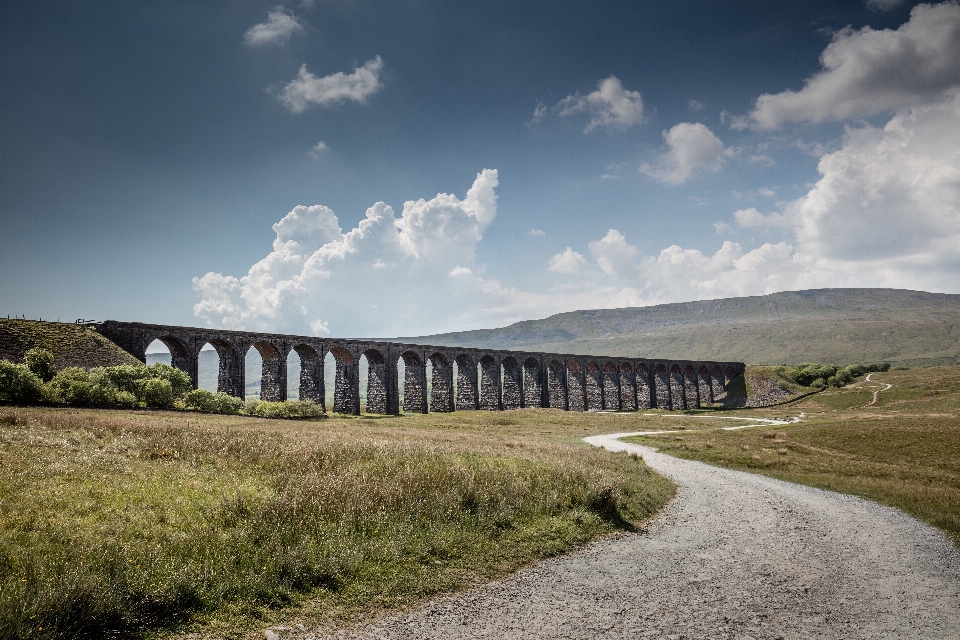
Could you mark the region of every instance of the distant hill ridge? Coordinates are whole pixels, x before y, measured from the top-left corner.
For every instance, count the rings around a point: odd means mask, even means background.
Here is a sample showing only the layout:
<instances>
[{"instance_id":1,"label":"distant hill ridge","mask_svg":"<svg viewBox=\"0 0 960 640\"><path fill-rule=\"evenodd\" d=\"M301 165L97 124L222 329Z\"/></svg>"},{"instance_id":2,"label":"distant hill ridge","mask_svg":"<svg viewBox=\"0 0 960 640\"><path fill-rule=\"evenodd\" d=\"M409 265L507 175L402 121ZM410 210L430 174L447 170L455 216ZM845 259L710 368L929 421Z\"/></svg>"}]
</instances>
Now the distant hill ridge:
<instances>
[{"instance_id":1,"label":"distant hill ridge","mask_svg":"<svg viewBox=\"0 0 960 640\"><path fill-rule=\"evenodd\" d=\"M503 328L439 334L397 340L437 345L687 359L738 360L753 364L770 364L824 361L841 364L882 360L912 365L957 363L960 358L960 295L893 289L814 289L765 295L628 308L589 310L562 313L540 320L523 321Z\"/></svg>"}]
</instances>

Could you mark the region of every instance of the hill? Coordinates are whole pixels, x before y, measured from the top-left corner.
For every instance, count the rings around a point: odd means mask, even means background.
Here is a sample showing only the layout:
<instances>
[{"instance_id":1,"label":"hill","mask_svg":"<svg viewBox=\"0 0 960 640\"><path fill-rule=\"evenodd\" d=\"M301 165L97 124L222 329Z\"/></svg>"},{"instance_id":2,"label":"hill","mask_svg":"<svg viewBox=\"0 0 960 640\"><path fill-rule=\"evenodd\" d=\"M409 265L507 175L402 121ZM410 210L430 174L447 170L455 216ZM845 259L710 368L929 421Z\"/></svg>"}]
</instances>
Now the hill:
<instances>
[{"instance_id":1,"label":"hill","mask_svg":"<svg viewBox=\"0 0 960 640\"><path fill-rule=\"evenodd\" d=\"M953 364L960 361L960 295L889 289L818 289L765 295L630 308L576 311L554 315L541 320L523 321L503 328L439 334L397 340L435 345L686 359L733 360L754 364L794 364L814 361L844 364L886 360L908 366Z\"/></svg>"},{"instance_id":2,"label":"hill","mask_svg":"<svg viewBox=\"0 0 960 640\"><path fill-rule=\"evenodd\" d=\"M56 368L75 366L86 368L139 363L137 359L91 328L77 324L0 318L0 358L21 363L27 350L36 347L47 349L53 354Z\"/></svg>"}]
</instances>

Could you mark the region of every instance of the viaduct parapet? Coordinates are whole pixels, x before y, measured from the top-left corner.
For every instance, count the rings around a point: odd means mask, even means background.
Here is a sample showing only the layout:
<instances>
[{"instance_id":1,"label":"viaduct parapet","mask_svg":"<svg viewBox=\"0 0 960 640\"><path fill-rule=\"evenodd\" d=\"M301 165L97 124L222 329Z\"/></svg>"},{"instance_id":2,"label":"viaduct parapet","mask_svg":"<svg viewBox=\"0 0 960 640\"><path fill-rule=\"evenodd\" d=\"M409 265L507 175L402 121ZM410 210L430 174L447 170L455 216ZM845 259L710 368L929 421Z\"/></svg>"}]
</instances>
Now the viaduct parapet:
<instances>
[{"instance_id":1,"label":"viaduct parapet","mask_svg":"<svg viewBox=\"0 0 960 640\"><path fill-rule=\"evenodd\" d=\"M714 402L724 395L731 379L744 375L743 362L686 361L446 347L378 341L337 339L112 321L93 324L97 331L145 363L147 346L158 339L170 349L172 365L186 372L197 387L199 351L209 342L219 354L218 390L243 399L245 394L245 356L252 346L262 357L261 400L281 401L287 398L287 358L295 350L301 361L299 392L300 400L311 400L325 407L324 362L328 353L334 355L336 370L333 412L360 415L360 357L365 356L368 364L366 412L387 414L443 412L458 410L507 410L528 407L556 408L570 411L697 408ZM400 403L398 364L402 360L404 368L403 407ZM427 363L432 364L431 385L427 385Z\"/></svg>"}]
</instances>

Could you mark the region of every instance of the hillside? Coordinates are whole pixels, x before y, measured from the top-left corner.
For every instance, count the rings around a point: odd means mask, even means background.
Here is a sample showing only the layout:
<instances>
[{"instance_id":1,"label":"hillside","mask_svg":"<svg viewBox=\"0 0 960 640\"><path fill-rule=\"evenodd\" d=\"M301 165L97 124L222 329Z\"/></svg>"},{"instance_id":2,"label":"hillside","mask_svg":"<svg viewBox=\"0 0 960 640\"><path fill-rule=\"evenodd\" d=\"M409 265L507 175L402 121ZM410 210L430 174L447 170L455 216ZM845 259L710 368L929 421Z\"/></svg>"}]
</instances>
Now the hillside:
<instances>
[{"instance_id":1,"label":"hillside","mask_svg":"<svg viewBox=\"0 0 960 640\"><path fill-rule=\"evenodd\" d=\"M948 364L960 361L960 295L888 289L821 289L756 296L631 308L577 311L559 314L544 319L520 322L503 328L441 334L397 340L448 346L458 346L685 359L735 360L753 364L791 364L814 361L844 364L874 361L889 361L910 366Z\"/></svg>"},{"instance_id":2,"label":"hillside","mask_svg":"<svg viewBox=\"0 0 960 640\"><path fill-rule=\"evenodd\" d=\"M91 328L76 324L0 318L0 358L22 363L26 351L35 347L45 348L53 354L56 367L61 368L73 366L88 368L99 366L110 366L122 364L136 364L138 360Z\"/></svg>"}]
</instances>

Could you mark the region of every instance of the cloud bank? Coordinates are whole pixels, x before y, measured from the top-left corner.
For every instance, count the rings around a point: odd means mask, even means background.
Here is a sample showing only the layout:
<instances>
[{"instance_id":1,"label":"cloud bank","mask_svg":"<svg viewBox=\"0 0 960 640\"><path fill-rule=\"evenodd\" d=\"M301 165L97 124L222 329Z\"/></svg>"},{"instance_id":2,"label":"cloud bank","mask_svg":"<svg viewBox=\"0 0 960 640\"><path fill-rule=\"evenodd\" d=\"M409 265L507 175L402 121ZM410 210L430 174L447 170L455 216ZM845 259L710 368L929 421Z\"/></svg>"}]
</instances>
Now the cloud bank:
<instances>
[{"instance_id":1,"label":"cloud bank","mask_svg":"<svg viewBox=\"0 0 960 640\"><path fill-rule=\"evenodd\" d=\"M867 26L857 31L849 27L836 33L820 57L823 71L806 80L802 90L761 95L747 118L734 121L735 127L774 130L789 122L817 123L863 117L926 104L941 98L945 92L960 85L960 3L946 2L938 5L921 4L912 9L909 21L896 30L875 30Z\"/></svg>"}]
</instances>

